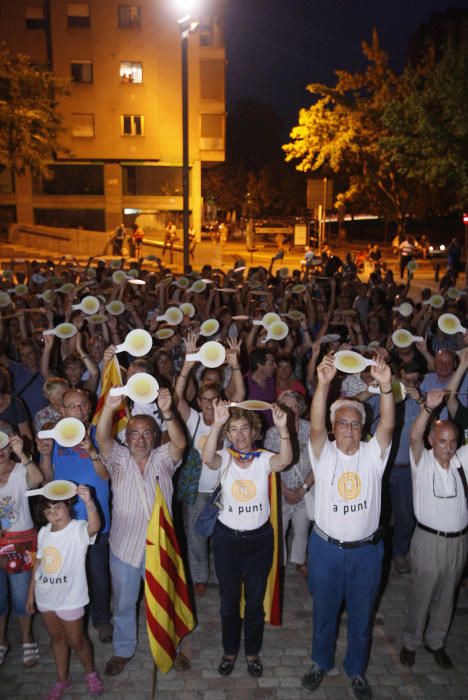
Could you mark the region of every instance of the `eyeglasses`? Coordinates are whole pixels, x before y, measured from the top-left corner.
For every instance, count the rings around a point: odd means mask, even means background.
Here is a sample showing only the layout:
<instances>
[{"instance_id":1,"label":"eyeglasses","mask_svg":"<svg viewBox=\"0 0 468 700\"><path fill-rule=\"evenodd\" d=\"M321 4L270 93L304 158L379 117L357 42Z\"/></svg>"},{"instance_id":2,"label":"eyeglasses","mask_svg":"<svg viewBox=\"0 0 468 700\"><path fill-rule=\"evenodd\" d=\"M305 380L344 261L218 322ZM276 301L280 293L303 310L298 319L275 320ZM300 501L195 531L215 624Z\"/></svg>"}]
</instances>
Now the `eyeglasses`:
<instances>
[{"instance_id":1,"label":"eyeglasses","mask_svg":"<svg viewBox=\"0 0 468 700\"><path fill-rule=\"evenodd\" d=\"M354 430L361 430L362 428L362 423L361 423L357 421L348 421L339 419L341 420L335 420L335 425L341 426L339 427L342 428L346 428L350 427Z\"/></svg>"},{"instance_id":2,"label":"eyeglasses","mask_svg":"<svg viewBox=\"0 0 468 700\"><path fill-rule=\"evenodd\" d=\"M127 437L130 438L134 439L138 438L142 436L146 439L152 438L155 434L154 431L150 430L145 430L141 432L135 431L130 431L127 433Z\"/></svg>"},{"instance_id":3,"label":"eyeglasses","mask_svg":"<svg viewBox=\"0 0 468 700\"><path fill-rule=\"evenodd\" d=\"M64 406L65 409L72 409L85 408L89 406L89 402L85 402L87 403L77 403L73 404L65 405Z\"/></svg>"}]
</instances>

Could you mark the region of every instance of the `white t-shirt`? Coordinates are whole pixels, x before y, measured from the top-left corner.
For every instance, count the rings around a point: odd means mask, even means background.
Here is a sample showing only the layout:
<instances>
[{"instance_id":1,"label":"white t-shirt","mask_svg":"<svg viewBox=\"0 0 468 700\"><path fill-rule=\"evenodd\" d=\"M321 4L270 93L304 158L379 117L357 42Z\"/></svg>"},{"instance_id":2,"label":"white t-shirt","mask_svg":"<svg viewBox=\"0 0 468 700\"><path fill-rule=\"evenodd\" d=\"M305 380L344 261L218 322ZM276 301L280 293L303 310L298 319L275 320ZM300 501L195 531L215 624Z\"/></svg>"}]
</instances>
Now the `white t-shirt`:
<instances>
[{"instance_id":1,"label":"white t-shirt","mask_svg":"<svg viewBox=\"0 0 468 700\"><path fill-rule=\"evenodd\" d=\"M86 605L89 601L85 564L86 553L89 545L94 543L95 535L90 539L87 529L89 523L85 520L72 520L65 528L52 532L50 523L39 530L37 558L41 561L35 575L35 593L36 603L39 610L72 610Z\"/></svg>"},{"instance_id":2,"label":"white t-shirt","mask_svg":"<svg viewBox=\"0 0 468 700\"><path fill-rule=\"evenodd\" d=\"M309 440L309 453L315 477L315 493L316 525L329 536L340 541L354 541L363 539L373 534L379 526L381 499L381 481L390 450L390 444L383 455L377 439L375 435L369 442L361 442L358 451L352 455L347 455L338 449L335 442L326 441L319 460L315 457Z\"/></svg>"},{"instance_id":3,"label":"white t-shirt","mask_svg":"<svg viewBox=\"0 0 468 700\"><path fill-rule=\"evenodd\" d=\"M222 460L220 471L223 482L223 508L218 518L221 523L230 528L237 530L253 530L259 528L269 519L270 509L268 490L268 477L271 472L270 465L270 458L275 454L265 450L245 468L239 467L224 448L220 453ZM229 467L225 475L224 472L229 461ZM220 470L216 470L217 475Z\"/></svg>"},{"instance_id":4,"label":"white t-shirt","mask_svg":"<svg viewBox=\"0 0 468 700\"><path fill-rule=\"evenodd\" d=\"M413 488L413 501L415 516L418 522L436 530L447 532L457 532L462 530L468 525L468 514L463 484L457 470L462 465L468 479L468 448L464 446L458 450L457 455L453 457L447 470L442 467L435 458L432 450L423 449L420 461L416 464L410 448L410 454Z\"/></svg>"},{"instance_id":5,"label":"white t-shirt","mask_svg":"<svg viewBox=\"0 0 468 700\"><path fill-rule=\"evenodd\" d=\"M33 525L29 507L29 500L25 493L28 488L26 478L27 471L25 466L21 463L17 463L11 472L6 484L0 487L0 528L8 532L17 532L32 529Z\"/></svg>"},{"instance_id":6,"label":"white t-shirt","mask_svg":"<svg viewBox=\"0 0 468 700\"><path fill-rule=\"evenodd\" d=\"M186 425L191 437L192 437L197 427L198 416L200 419L193 444L201 456L206 437L211 428L204 421L202 413L199 413L193 409L190 409L190 413ZM217 485L219 475L217 470L213 470L203 463L199 483L198 491L202 493L211 493Z\"/></svg>"}]
</instances>

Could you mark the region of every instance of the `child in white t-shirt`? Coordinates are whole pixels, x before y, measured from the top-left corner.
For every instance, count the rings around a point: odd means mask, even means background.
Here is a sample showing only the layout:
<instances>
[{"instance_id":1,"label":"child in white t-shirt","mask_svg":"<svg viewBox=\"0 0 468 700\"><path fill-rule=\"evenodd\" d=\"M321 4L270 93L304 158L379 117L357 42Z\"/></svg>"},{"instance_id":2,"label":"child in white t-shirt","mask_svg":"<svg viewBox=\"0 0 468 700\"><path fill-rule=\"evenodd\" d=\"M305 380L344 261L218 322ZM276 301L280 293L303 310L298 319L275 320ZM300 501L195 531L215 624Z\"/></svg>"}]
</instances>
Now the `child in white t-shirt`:
<instances>
[{"instance_id":1,"label":"child in white t-shirt","mask_svg":"<svg viewBox=\"0 0 468 700\"><path fill-rule=\"evenodd\" d=\"M94 543L96 534L100 527L100 518L87 486L79 485L77 491L86 506L88 520L74 520L71 500L51 501L43 497L38 505L38 511L45 525L39 530L37 555L32 576L26 608L31 615L34 611L35 601L49 633L57 670L57 681L48 694L46 700L60 700L71 687L71 678L69 674L69 651L73 649L83 665L88 691L91 695L101 695L104 691L103 683L94 667L91 645L84 633L84 609L89 601L85 564L86 553L89 545Z\"/></svg>"}]
</instances>

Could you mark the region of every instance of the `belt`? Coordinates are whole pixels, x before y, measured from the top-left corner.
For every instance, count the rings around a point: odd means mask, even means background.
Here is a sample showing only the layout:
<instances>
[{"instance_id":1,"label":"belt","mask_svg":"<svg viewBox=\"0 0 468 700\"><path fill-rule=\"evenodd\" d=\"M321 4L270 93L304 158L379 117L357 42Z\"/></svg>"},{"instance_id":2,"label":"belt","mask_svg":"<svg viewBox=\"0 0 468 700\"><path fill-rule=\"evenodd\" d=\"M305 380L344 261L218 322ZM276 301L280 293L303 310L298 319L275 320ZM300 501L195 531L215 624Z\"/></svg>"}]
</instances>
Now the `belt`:
<instances>
[{"instance_id":1,"label":"belt","mask_svg":"<svg viewBox=\"0 0 468 700\"><path fill-rule=\"evenodd\" d=\"M417 526L424 531L440 536L448 538L454 538L459 537L463 535L468 532L468 524L464 529L460 531L454 532L448 532L438 531L434 529L417 522Z\"/></svg>"},{"instance_id":2,"label":"belt","mask_svg":"<svg viewBox=\"0 0 468 700\"><path fill-rule=\"evenodd\" d=\"M313 530L320 537L324 540L336 546L341 549L352 549L357 548L371 544L376 544L383 538L383 528L379 527L373 534L368 537L361 540L353 541L344 541L335 539L329 536L325 533L315 524Z\"/></svg>"},{"instance_id":3,"label":"belt","mask_svg":"<svg viewBox=\"0 0 468 700\"><path fill-rule=\"evenodd\" d=\"M407 463L396 463L392 465L392 469L394 469L409 468L411 464Z\"/></svg>"},{"instance_id":4,"label":"belt","mask_svg":"<svg viewBox=\"0 0 468 700\"><path fill-rule=\"evenodd\" d=\"M239 536L250 536L262 533L264 531L270 526L270 522L268 519L261 527L251 530L236 530L225 525L218 520L217 522L217 526L228 533L232 535Z\"/></svg>"}]
</instances>

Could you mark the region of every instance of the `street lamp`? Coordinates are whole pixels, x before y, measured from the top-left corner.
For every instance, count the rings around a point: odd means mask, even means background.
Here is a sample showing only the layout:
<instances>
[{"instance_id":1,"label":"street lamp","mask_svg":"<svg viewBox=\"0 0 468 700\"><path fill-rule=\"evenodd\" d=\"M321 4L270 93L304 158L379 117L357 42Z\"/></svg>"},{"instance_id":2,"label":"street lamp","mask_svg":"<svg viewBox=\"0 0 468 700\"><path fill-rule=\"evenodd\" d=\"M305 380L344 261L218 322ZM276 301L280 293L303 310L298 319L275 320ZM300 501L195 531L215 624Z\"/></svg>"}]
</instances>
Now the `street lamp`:
<instances>
[{"instance_id":1,"label":"street lamp","mask_svg":"<svg viewBox=\"0 0 468 700\"><path fill-rule=\"evenodd\" d=\"M181 9L185 10L184 14L177 20L180 28L181 36L182 95L182 128L183 150L182 179L183 201L183 263L184 273L187 273L189 268L189 136L188 132L189 128L188 99L188 41L189 35L197 29L199 22L192 19L190 11L195 3L187 1L188 2L179 2Z\"/></svg>"}]
</instances>

